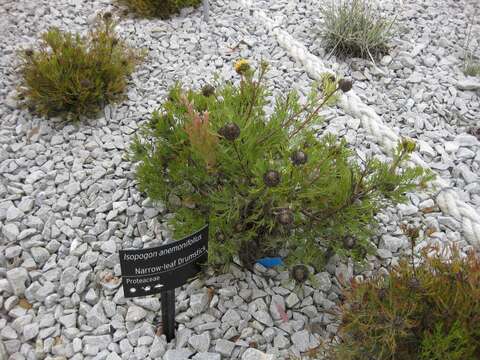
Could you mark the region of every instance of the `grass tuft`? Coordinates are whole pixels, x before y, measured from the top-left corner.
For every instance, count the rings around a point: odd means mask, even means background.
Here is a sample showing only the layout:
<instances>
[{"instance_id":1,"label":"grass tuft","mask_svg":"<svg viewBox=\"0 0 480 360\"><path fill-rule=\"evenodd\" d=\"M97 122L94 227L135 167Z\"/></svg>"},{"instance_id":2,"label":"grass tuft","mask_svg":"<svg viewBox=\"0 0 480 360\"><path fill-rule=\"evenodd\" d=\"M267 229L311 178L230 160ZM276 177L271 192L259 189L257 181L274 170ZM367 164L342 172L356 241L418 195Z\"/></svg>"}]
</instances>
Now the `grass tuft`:
<instances>
[{"instance_id":1,"label":"grass tuft","mask_svg":"<svg viewBox=\"0 0 480 360\"><path fill-rule=\"evenodd\" d=\"M480 62L472 59L468 59L465 64L464 73L466 75L475 77L480 76Z\"/></svg>"},{"instance_id":2,"label":"grass tuft","mask_svg":"<svg viewBox=\"0 0 480 360\"><path fill-rule=\"evenodd\" d=\"M474 76L472 77L480 76L480 59L474 55L475 51L475 45L471 47L472 40L474 40L474 34L472 34L473 30L473 20L477 14L475 13L472 19L472 23L470 23L468 27L465 46L464 51L464 64L463 71L466 76ZM476 50L478 50L478 44L480 44L480 38L477 38L476 44L477 44Z\"/></svg>"},{"instance_id":3,"label":"grass tuft","mask_svg":"<svg viewBox=\"0 0 480 360\"><path fill-rule=\"evenodd\" d=\"M389 48L388 44L393 35L392 28L394 21L379 15L369 2L368 0L340 0L340 3L332 2L319 8L323 19L323 24L321 32L321 36L326 48L338 55L368 58L372 59L376 56L388 52Z\"/></svg>"}]
</instances>

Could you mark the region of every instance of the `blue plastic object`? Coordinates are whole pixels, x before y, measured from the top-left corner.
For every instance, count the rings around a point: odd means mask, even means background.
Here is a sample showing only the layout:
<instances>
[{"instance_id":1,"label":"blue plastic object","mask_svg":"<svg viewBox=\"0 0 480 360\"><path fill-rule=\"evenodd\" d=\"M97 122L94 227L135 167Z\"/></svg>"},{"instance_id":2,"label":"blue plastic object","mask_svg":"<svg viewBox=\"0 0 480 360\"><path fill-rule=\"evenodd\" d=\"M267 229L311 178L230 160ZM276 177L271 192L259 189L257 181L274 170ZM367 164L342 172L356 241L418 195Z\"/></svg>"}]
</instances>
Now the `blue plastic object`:
<instances>
[{"instance_id":1,"label":"blue plastic object","mask_svg":"<svg viewBox=\"0 0 480 360\"><path fill-rule=\"evenodd\" d=\"M271 268L271 267L283 265L283 262L281 257L266 257L264 258L258 259L256 262L267 268Z\"/></svg>"}]
</instances>

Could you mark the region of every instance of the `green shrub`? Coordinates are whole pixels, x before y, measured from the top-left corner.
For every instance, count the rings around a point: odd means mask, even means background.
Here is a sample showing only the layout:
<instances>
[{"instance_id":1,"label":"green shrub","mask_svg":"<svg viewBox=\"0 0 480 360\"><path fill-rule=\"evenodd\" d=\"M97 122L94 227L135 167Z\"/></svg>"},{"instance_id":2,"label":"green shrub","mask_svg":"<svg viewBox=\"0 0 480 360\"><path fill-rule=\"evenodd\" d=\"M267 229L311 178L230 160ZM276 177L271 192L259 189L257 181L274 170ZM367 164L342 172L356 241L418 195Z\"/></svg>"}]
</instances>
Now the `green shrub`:
<instances>
[{"instance_id":1,"label":"green shrub","mask_svg":"<svg viewBox=\"0 0 480 360\"><path fill-rule=\"evenodd\" d=\"M320 7L323 22L321 32L321 37L326 48L330 49L334 53L341 55L370 58L372 59L376 55L388 52L388 44L392 36L392 26L394 21L378 15L368 0L341 0L338 3L333 1L326 5Z\"/></svg>"},{"instance_id":2,"label":"green shrub","mask_svg":"<svg viewBox=\"0 0 480 360\"><path fill-rule=\"evenodd\" d=\"M342 322L339 331L342 342L333 347L331 359L348 360L386 359L407 360L415 359L426 360L469 360L480 359L480 259L472 253L466 258L462 258L457 250L453 248L451 256L440 253L437 248L434 255L427 256L427 251L424 252L422 263L414 267L410 261L404 260L385 277L376 277L364 282L354 282L351 289L347 291L345 303L341 307Z\"/></svg>"},{"instance_id":3,"label":"green shrub","mask_svg":"<svg viewBox=\"0 0 480 360\"><path fill-rule=\"evenodd\" d=\"M103 17L99 17L93 30L85 37L61 31L54 27L42 35L42 41L38 50L25 50L21 55L23 62L21 69L22 79L20 90L20 97L26 99L26 105L43 115L62 115L69 119L78 119L79 115L93 116L107 103L120 100L127 83L127 76L131 74L140 57L137 53L130 49L115 35L114 28L115 24L110 13L106 13Z\"/></svg>"},{"instance_id":4,"label":"green shrub","mask_svg":"<svg viewBox=\"0 0 480 360\"><path fill-rule=\"evenodd\" d=\"M471 343L472 339L468 332L468 329L461 327L463 326L458 320L451 325L449 329L444 329L445 323L441 322L435 325L434 329L429 329L422 339L422 342L420 346L421 352L419 358L423 360L442 360L446 359L451 360L455 360L478 359L478 355L480 355L475 344ZM473 356L476 352L477 356Z\"/></svg>"},{"instance_id":5,"label":"green shrub","mask_svg":"<svg viewBox=\"0 0 480 360\"><path fill-rule=\"evenodd\" d=\"M141 16L148 17L158 17L162 19L169 18L173 14L177 13L183 8L187 7L196 6L200 4L203 0L118 0L123 4L133 11Z\"/></svg>"},{"instance_id":6,"label":"green shrub","mask_svg":"<svg viewBox=\"0 0 480 360\"><path fill-rule=\"evenodd\" d=\"M384 163L374 158L365 159L363 165L356 162L354 153L344 141L330 134L319 138L312 126L322 122L318 112L327 104L334 102L338 92L351 90L351 82L343 79L339 81L330 76L325 76L321 89L314 87L305 104L300 103L295 90L276 98L272 115L267 115L268 93L264 84L266 62L255 72L245 60L239 60L235 67L240 76L239 84L217 82L215 87L208 85L197 91L185 90L178 84L171 89L168 99L141 130L132 145L132 159L138 161L137 176L140 188L152 199L163 201L175 214L171 222L177 238L193 232L208 221L210 225L209 262L215 265L227 265L238 254L245 265L250 266L254 260L265 255L277 255L282 249L289 253L287 263L300 262L318 267L322 264L323 250L329 250L362 258L369 246L369 238L374 230L374 215L382 206L404 200L403 194L428 180L428 175L419 166L400 171L398 166L407 159L416 145L408 139L400 143L392 164Z\"/></svg>"}]
</instances>

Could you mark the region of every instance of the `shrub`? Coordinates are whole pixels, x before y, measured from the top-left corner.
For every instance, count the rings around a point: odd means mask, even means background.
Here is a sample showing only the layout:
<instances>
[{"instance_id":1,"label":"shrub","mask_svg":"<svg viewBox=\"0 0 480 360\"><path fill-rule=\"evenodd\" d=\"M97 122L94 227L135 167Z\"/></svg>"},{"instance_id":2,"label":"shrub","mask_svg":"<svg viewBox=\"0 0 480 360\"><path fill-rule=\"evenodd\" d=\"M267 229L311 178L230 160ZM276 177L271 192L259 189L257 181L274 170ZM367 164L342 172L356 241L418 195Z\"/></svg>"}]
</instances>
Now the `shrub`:
<instances>
[{"instance_id":1,"label":"shrub","mask_svg":"<svg viewBox=\"0 0 480 360\"><path fill-rule=\"evenodd\" d=\"M23 61L21 72L23 79L20 89L20 96L26 99L26 105L43 115L63 115L69 119L78 119L80 115L94 116L106 103L117 101L121 98L127 83L127 77L134 70L134 66L140 58L139 54L130 49L115 35L114 28L115 24L110 13L105 13L103 17L98 18L94 28L87 37L83 37L53 28L42 35L42 40L39 50L35 51L30 49L24 51L21 56Z\"/></svg>"},{"instance_id":2,"label":"shrub","mask_svg":"<svg viewBox=\"0 0 480 360\"><path fill-rule=\"evenodd\" d=\"M326 76L320 89L314 87L307 101L302 105L296 92L291 90L286 96L277 97L271 115L267 116L268 94L264 82L267 64L263 62L256 72L245 60L237 61L235 68L240 75L240 84L217 82L215 87L208 85L197 91L185 90L178 84L171 89L167 100L163 105L141 129L132 146L132 159L138 161L137 176L140 188L152 199L163 201L175 214L171 222L177 238L193 232L206 222L210 223L209 263L219 265L228 264L237 254L248 267L262 255L278 255L281 251L289 252L288 263L300 262L317 267L321 266L323 250L330 250L362 258L368 248L368 239L374 229L374 214L385 205L403 200L403 194L428 180L428 176L419 166L400 171L398 166L407 159L416 146L408 139L399 144L393 162L388 164L371 157L360 164L355 161L354 151L348 148L346 142L330 134L319 138L312 126L321 123L319 112L325 105L333 102L341 89L348 91L352 86L350 81Z\"/></svg>"},{"instance_id":3,"label":"shrub","mask_svg":"<svg viewBox=\"0 0 480 360\"><path fill-rule=\"evenodd\" d=\"M463 259L454 247L450 256L436 250L433 256L424 251L422 264L415 266L406 259L390 271L388 277L375 277L364 282L353 282L351 289L347 291L345 303L341 306L341 316L340 337L344 341L333 347L331 358L344 360L383 359L409 360L413 359L428 360L471 360L480 359L480 259L472 253Z\"/></svg>"},{"instance_id":4,"label":"shrub","mask_svg":"<svg viewBox=\"0 0 480 360\"><path fill-rule=\"evenodd\" d=\"M360 57L368 57L372 59L376 55L388 52L388 43L393 35L392 28L394 21L381 16L377 14L368 0L342 0L338 3L333 1L326 5L320 7L320 11L322 16L322 22L321 37L325 46L333 52L340 55Z\"/></svg>"},{"instance_id":5,"label":"shrub","mask_svg":"<svg viewBox=\"0 0 480 360\"><path fill-rule=\"evenodd\" d=\"M173 14L177 13L183 8L192 6L196 6L200 4L202 0L120 0L121 3L127 6L127 7L141 16L148 17L158 17L162 19L169 18Z\"/></svg>"}]
</instances>

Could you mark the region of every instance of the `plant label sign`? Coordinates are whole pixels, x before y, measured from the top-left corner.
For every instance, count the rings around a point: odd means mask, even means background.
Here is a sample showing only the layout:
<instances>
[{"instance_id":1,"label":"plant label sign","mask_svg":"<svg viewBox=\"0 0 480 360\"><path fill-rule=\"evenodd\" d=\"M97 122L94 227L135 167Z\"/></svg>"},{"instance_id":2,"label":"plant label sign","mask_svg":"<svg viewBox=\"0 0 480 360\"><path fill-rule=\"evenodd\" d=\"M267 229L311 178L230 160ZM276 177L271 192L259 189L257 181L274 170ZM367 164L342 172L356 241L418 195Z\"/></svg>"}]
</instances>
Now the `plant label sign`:
<instances>
[{"instance_id":1,"label":"plant label sign","mask_svg":"<svg viewBox=\"0 0 480 360\"><path fill-rule=\"evenodd\" d=\"M120 250L120 261L122 276L122 283L125 297L128 298L146 296L174 289L183 285L191 278L200 272L200 265L207 262L208 252L208 224L197 232L182 239L162 246L152 248L137 250Z\"/></svg>"}]
</instances>

